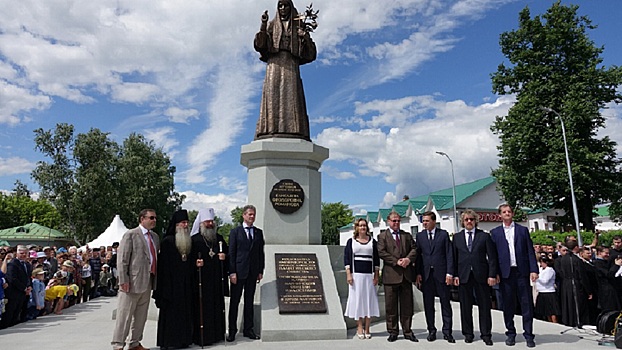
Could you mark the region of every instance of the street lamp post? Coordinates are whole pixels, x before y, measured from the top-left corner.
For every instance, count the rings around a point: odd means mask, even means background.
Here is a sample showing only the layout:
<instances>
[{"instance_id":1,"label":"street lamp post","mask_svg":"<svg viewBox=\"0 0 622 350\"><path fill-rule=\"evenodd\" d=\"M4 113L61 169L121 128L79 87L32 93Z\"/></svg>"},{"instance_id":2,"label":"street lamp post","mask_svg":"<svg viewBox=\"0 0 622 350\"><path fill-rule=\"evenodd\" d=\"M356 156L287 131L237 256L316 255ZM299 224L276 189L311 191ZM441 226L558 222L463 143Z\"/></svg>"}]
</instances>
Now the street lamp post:
<instances>
[{"instance_id":1,"label":"street lamp post","mask_svg":"<svg viewBox=\"0 0 622 350\"><path fill-rule=\"evenodd\" d=\"M571 167L568 150L565 128L562 116L556 111L550 108L546 107L540 107L540 109L544 111L549 113L553 113L557 116L561 123L563 140L565 152L565 156L567 165L567 169L570 187L572 204L573 208L577 234L577 238L579 246L583 246L583 244L580 232L580 226L577 207L574 189L573 184Z\"/></svg>"},{"instance_id":2,"label":"street lamp post","mask_svg":"<svg viewBox=\"0 0 622 350\"><path fill-rule=\"evenodd\" d=\"M453 162L451 158L444 152L437 151L436 153L442 156L445 156L449 161L451 166L452 178L453 209L454 225L454 234L458 232L458 228L457 209L456 204L455 179Z\"/></svg>"}]
</instances>

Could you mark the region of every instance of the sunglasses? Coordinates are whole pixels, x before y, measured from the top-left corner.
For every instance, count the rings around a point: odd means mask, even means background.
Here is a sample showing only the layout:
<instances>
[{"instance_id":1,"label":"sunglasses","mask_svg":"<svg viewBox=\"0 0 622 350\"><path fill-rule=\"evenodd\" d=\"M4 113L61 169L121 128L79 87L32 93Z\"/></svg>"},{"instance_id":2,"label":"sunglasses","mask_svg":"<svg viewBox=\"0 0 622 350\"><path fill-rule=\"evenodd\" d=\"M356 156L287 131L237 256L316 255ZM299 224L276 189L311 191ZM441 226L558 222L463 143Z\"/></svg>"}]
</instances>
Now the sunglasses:
<instances>
[{"instance_id":1,"label":"sunglasses","mask_svg":"<svg viewBox=\"0 0 622 350\"><path fill-rule=\"evenodd\" d=\"M399 220L389 220L392 222L399 222L402 220L397 219Z\"/></svg>"},{"instance_id":2,"label":"sunglasses","mask_svg":"<svg viewBox=\"0 0 622 350\"><path fill-rule=\"evenodd\" d=\"M157 216L146 216L145 218L152 220L156 220L157 218Z\"/></svg>"},{"instance_id":3,"label":"sunglasses","mask_svg":"<svg viewBox=\"0 0 622 350\"><path fill-rule=\"evenodd\" d=\"M465 218L464 221L475 221L475 218Z\"/></svg>"}]
</instances>

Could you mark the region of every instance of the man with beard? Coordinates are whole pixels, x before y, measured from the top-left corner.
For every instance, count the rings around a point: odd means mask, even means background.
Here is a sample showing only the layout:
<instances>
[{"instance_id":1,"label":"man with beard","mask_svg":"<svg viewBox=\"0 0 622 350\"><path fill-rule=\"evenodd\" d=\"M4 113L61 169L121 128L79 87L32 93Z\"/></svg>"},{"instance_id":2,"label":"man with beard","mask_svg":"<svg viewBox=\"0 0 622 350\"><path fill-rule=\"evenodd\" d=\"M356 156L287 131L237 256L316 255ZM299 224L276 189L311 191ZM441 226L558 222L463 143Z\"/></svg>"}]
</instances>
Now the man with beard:
<instances>
[{"instance_id":1,"label":"man with beard","mask_svg":"<svg viewBox=\"0 0 622 350\"><path fill-rule=\"evenodd\" d=\"M193 264L189 258L192 243L188 226L189 218L186 210L179 210L174 213L160 247L160 251L157 259L158 283L153 295L156 306L160 309L158 322L157 337L157 344L161 349L176 348L186 348L192 343L192 301L191 296Z\"/></svg>"},{"instance_id":2,"label":"man with beard","mask_svg":"<svg viewBox=\"0 0 622 350\"><path fill-rule=\"evenodd\" d=\"M225 339L225 307L224 296L228 294L227 276L228 272L226 257L228 247L222 236L217 233L214 223L214 212L212 208L200 210L194 222L192 229L192 242L191 261L195 262L199 272L193 273L193 300L195 312L193 316L193 343L201 346L214 344Z\"/></svg>"}]
</instances>

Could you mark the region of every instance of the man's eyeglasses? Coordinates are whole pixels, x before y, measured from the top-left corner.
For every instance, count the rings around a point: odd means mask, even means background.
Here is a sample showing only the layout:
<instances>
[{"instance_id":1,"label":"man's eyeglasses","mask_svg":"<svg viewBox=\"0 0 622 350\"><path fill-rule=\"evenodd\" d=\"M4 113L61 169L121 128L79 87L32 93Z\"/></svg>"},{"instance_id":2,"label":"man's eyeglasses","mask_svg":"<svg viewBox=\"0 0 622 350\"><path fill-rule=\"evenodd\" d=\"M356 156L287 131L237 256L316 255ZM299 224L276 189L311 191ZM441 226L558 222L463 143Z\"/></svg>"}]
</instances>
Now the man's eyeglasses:
<instances>
[{"instance_id":1,"label":"man's eyeglasses","mask_svg":"<svg viewBox=\"0 0 622 350\"><path fill-rule=\"evenodd\" d=\"M475 218L465 218L464 221L475 221Z\"/></svg>"},{"instance_id":2,"label":"man's eyeglasses","mask_svg":"<svg viewBox=\"0 0 622 350\"><path fill-rule=\"evenodd\" d=\"M394 219L389 221L393 222L399 222L402 220L398 219Z\"/></svg>"},{"instance_id":3,"label":"man's eyeglasses","mask_svg":"<svg viewBox=\"0 0 622 350\"><path fill-rule=\"evenodd\" d=\"M157 216L146 216L145 218L152 220L156 220L157 218Z\"/></svg>"}]
</instances>

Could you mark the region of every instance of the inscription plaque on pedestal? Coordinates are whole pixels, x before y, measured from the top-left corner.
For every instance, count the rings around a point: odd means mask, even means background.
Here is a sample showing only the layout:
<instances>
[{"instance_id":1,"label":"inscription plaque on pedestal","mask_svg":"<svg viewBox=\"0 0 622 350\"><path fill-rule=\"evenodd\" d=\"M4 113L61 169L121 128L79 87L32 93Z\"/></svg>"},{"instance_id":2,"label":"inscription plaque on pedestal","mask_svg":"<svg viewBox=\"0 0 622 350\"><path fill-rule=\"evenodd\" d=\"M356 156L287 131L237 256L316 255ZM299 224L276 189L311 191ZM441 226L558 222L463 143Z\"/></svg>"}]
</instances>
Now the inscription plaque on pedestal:
<instances>
[{"instance_id":1,"label":"inscription plaque on pedestal","mask_svg":"<svg viewBox=\"0 0 622 350\"><path fill-rule=\"evenodd\" d=\"M284 179L274 185L270 193L270 200L274 209L284 214L292 214L301 208L304 202L305 193L301 186L296 182L290 179Z\"/></svg>"},{"instance_id":2,"label":"inscription plaque on pedestal","mask_svg":"<svg viewBox=\"0 0 622 350\"><path fill-rule=\"evenodd\" d=\"M327 309L321 275L319 271L318 261L315 254L284 254L275 253L275 259L276 277L279 311L280 314L291 313L326 313Z\"/></svg>"}]
</instances>

